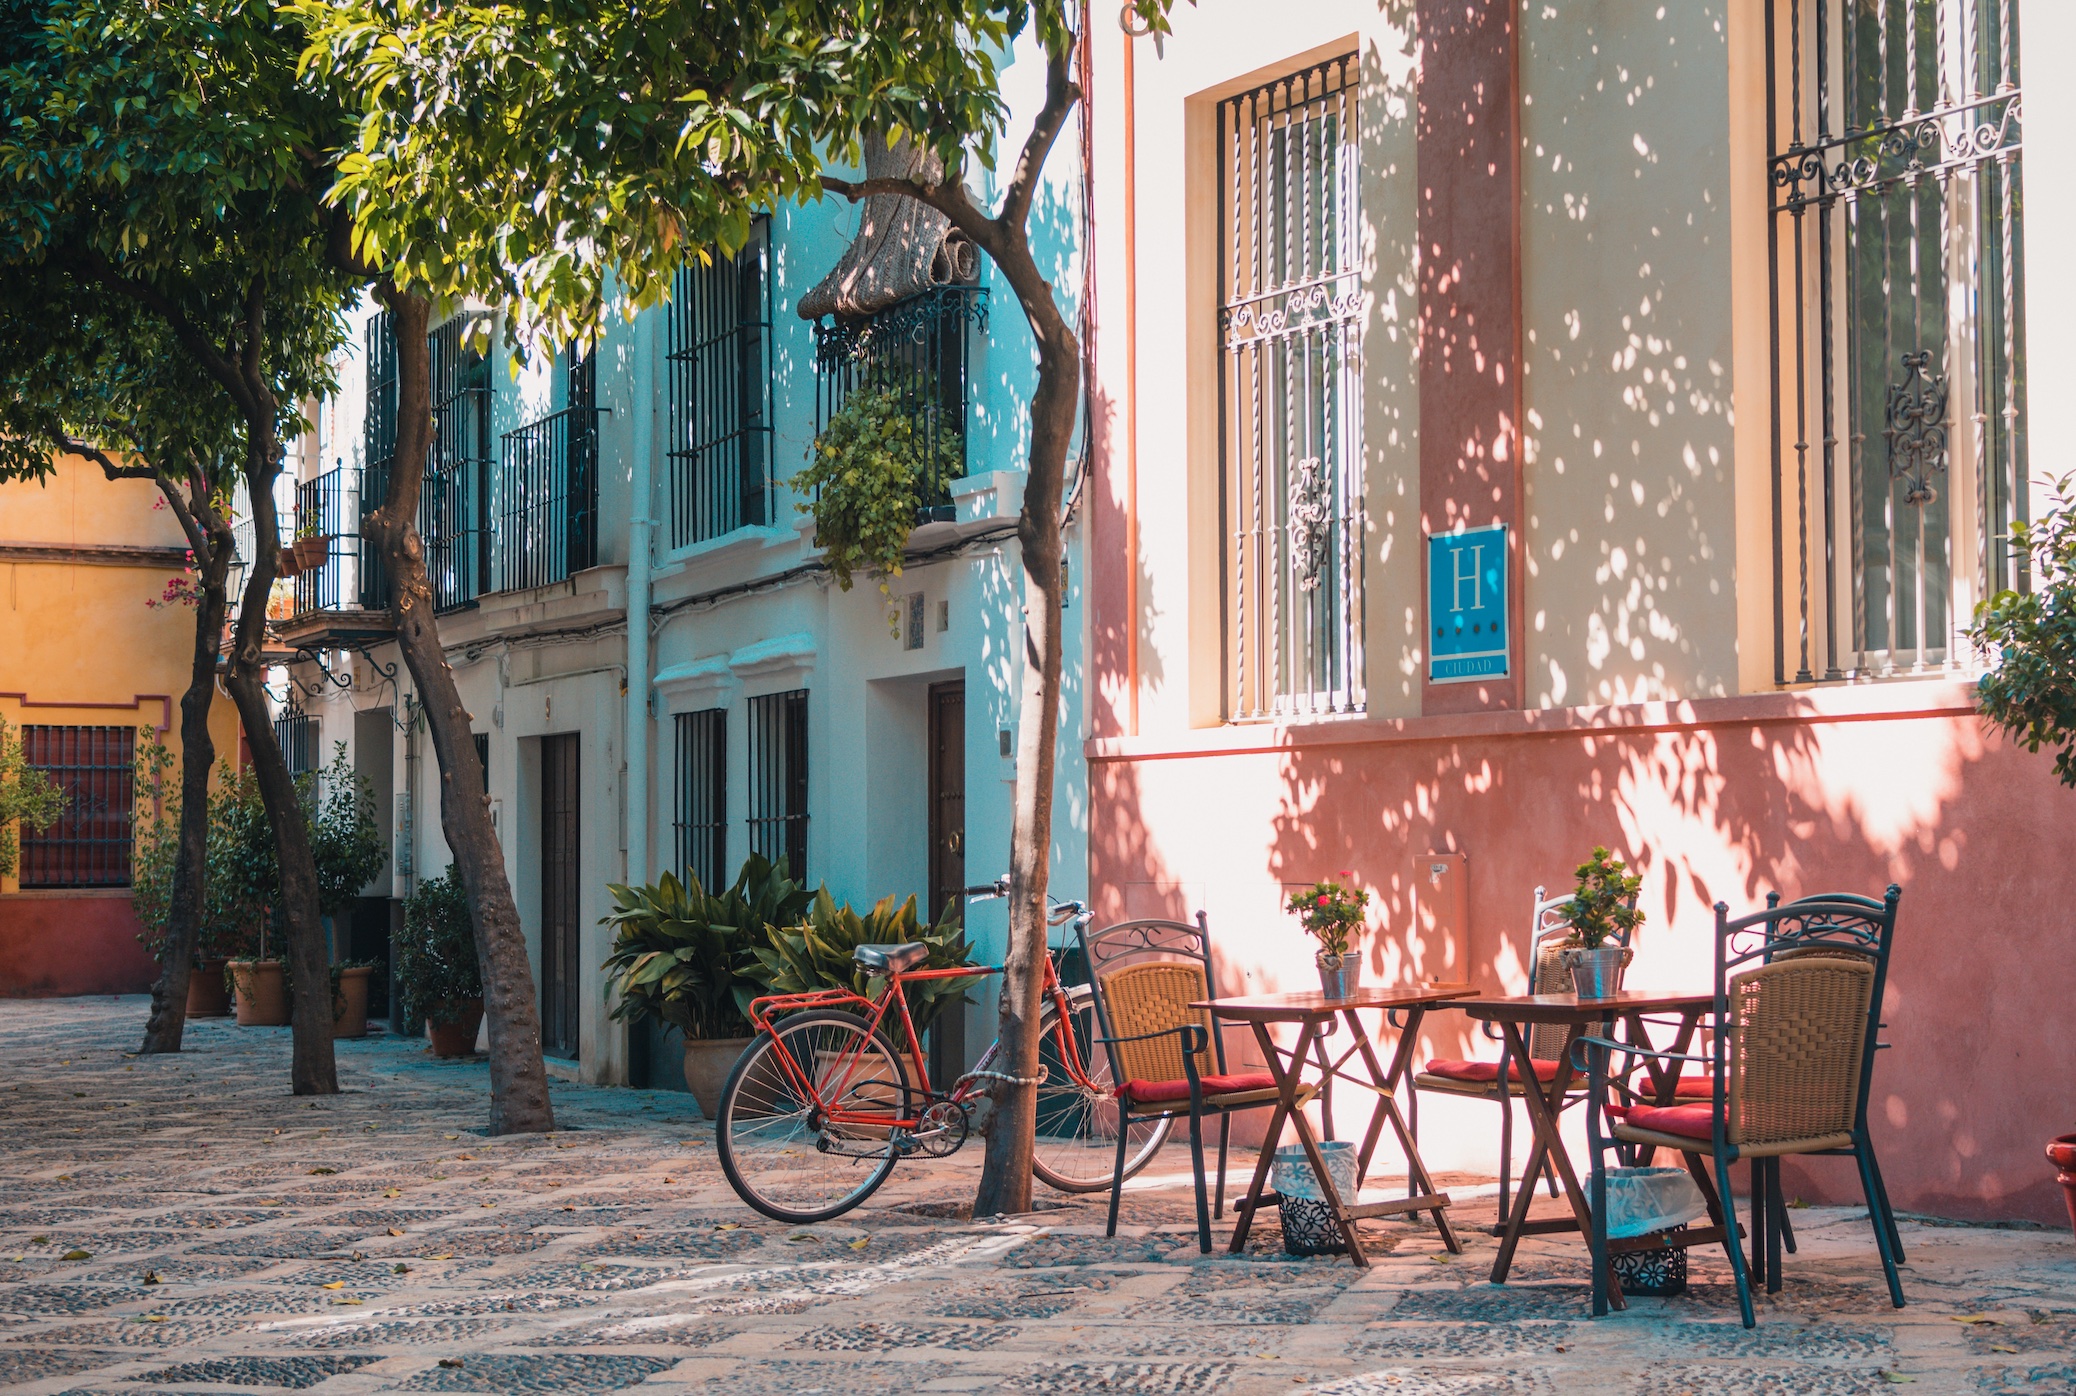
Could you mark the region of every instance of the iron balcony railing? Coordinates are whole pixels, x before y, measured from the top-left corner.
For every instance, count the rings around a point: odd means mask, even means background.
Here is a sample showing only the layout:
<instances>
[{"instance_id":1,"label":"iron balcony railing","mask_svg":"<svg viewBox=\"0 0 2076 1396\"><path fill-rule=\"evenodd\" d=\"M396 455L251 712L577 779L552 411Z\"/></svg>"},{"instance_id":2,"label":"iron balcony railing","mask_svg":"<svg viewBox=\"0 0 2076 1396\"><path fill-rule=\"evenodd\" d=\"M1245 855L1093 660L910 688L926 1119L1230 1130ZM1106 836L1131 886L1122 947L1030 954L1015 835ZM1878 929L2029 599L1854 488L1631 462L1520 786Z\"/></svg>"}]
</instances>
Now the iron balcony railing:
<instances>
[{"instance_id":1,"label":"iron balcony railing","mask_svg":"<svg viewBox=\"0 0 2076 1396\"><path fill-rule=\"evenodd\" d=\"M302 571L294 578L295 615L364 606L360 585L364 553L369 549L359 535L362 514L361 475L357 469L341 466L297 485L295 520L298 536L316 535L326 540L322 564Z\"/></svg>"},{"instance_id":2,"label":"iron balcony railing","mask_svg":"<svg viewBox=\"0 0 2076 1396\"><path fill-rule=\"evenodd\" d=\"M874 315L854 320L826 319L816 324L817 432L821 430L852 392L869 387L890 390L904 397L921 425L925 478L920 482L921 521L954 518L949 485L964 473L971 348L987 329L988 292L979 286L941 286L909 298ZM943 443L948 434L958 444L949 465Z\"/></svg>"},{"instance_id":3,"label":"iron balcony railing","mask_svg":"<svg viewBox=\"0 0 2076 1396\"><path fill-rule=\"evenodd\" d=\"M606 409L571 407L504 434L492 508L491 591L511 591L559 582L597 563L598 417Z\"/></svg>"}]
</instances>

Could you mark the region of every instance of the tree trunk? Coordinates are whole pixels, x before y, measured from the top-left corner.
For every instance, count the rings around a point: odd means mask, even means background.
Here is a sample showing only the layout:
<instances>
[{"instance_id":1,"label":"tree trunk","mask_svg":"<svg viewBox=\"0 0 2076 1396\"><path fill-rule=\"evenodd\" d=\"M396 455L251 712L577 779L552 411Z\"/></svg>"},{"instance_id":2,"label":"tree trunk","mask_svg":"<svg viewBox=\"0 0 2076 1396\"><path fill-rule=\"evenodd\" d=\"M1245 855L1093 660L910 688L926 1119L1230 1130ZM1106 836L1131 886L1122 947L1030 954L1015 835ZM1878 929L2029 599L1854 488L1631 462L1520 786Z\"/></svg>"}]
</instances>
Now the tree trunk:
<instances>
[{"instance_id":1,"label":"tree trunk","mask_svg":"<svg viewBox=\"0 0 2076 1396\"><path fill-rule=\"evenodd\" d=\"M263 651L267 604L277 564L279 528L272 490L281 468L281 451L274 427L275 402L261 382L257 409L249 413L246 475L256 542L244 589L227 684L243 725L264 807L273 829L279 874L280 911L287 925L286 969L292 993L293 1037L292 1087L295 1095L338 1093L327 948L319 910L317 878L309 834L293 779L277 741L264 687Z\"/></svg>"},{"instance_id":2,"label":"tree trunk","mask_svg":"<svg viewBox=\"0 0 2076 1396\"><path fill-rule=\"evenodd\" d=\"M364 521L363 531L380 549L390 578L397 643L417 687L440 772L442 828L469 897L489 1027L492 1134L543 1132L555 1127L542 1051L539 1009L524 936L490 811L471 725L440 642L422 541L415 526L432 429L428 301L385 284L376 293L394 317L398 352L398 412L395 453L384 505Z\"/></svg>"},{"instance_id":3,"label":"tree trunk","mask_svg":"<svg viewBox=\"0 0 2076 1396\"><path fill-rule=\"evenodd\" d=\"M1020 706L1009 890L1009 937L999 1008L999 1039L1009 1081L995 1082L983 1167L973 1210L975 1216L1028 1212L1030 1208L1044 964L1047 954L1047 902L1062 661L1062 540L1060 511L1067 453L1074 425L1080 382L1080 346L1032 257L1023 199L1012 191L1001 219L990 221L976 239L1010 282L1030 324L1040 357L1032 403L1029 469L1018 532L1025 575L1026 654ZM1077 92L1066 80L1066 54L1049 63L1048 102L1018 170L1018 185L1027 190Z\"/></svg>"},{"instance_id":4,"label":"tree trunk","mask_svg":"<svg viewBox=\"0 0 2076 1396\"><path fill-rule=\"evenodd\" d=\"M209 778L216 757L209 728L227 599L226 574L235 544L227 521L218 517L205 500L196 501L198 518L206 517L208 548L196 558L200 567L202 595L196 611L190 682L181 702L182 765L180 825L159 977L155 983L141 1053L176 1053L182 1048L190 973L206 903L206 849Z\"/></svg>"}]
</instances>

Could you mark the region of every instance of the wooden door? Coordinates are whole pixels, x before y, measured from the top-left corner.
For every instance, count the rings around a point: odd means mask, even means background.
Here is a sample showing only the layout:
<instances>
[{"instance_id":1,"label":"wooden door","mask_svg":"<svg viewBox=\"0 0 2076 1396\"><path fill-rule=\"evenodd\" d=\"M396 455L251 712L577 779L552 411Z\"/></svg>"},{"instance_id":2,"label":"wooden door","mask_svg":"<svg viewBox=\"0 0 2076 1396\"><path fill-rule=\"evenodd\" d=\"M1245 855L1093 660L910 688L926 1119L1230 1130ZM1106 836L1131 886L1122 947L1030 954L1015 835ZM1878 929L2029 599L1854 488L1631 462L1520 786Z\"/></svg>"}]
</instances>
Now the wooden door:
<instances>
[{"instance_id":1,"label":"wooden door","mask_svg":"<svg viewBox=\"0 0 2076 1396\"><path fill-rule=\"evenodd\" d=\"M963 913L962 889L967 885L964 850L965 825L964 682L933 684L928 693L928 796L929 883L927 914L935 919L953 901L955 912ZM933 1084L947 1083L966 1067L963 1046L964 1007L955 1004L943 1013L932 1033L929 1068Z\"/></svg>"},{"instance_id":2,"label":"wooden door","mask_svg":"<svg viewBox=\"0 0 2076 1396\"><path fill-rule=\"evenodd\" d=\"M580 966L579 881L579 737L575 733L542 738L542 803L540 865L542 922L540 983L543 1050L547 1054L571 1059L577 1055Z\"/></svg>"}]
</instances>

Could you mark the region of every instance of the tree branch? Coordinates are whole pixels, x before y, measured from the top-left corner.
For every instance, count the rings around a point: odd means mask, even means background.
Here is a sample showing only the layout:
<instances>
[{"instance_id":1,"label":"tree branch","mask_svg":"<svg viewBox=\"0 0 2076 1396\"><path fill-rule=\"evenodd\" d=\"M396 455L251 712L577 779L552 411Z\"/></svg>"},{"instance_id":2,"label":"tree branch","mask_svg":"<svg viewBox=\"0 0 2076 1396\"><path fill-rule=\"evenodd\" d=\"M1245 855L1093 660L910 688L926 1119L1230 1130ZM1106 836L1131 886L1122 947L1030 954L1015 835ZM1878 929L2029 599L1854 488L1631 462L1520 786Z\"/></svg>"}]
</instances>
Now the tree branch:
<instances>
[{"instance_id":1,"label":"tree branch","mask_svg":"<svg viewBox=\"0 0 2076 1396\"><path fill-rule=\"evenodd\" d=\"M1020 153L998 216L1000 222L1021 227L1025 222L1041 171L1070 111L1082 94L1069 75L1072 51L1071 44L1064 52L1048 55L1046 100Z\"/></svg>"},{"instance_id":2,"label":"tree branch","mask_svg":"<svg viewBox=\"0 0 2076 1396\"><path fill-rule=\"evenodd\" d=\"M242 413L250 418L256 406L239 371L219 347L211 342L186 315L153 286L125 277L98 251L87 249L54 254L75 274L81 272L107 287L132 298L165 321L185 349L229 392Z\"/></svg>"}]
</instances>

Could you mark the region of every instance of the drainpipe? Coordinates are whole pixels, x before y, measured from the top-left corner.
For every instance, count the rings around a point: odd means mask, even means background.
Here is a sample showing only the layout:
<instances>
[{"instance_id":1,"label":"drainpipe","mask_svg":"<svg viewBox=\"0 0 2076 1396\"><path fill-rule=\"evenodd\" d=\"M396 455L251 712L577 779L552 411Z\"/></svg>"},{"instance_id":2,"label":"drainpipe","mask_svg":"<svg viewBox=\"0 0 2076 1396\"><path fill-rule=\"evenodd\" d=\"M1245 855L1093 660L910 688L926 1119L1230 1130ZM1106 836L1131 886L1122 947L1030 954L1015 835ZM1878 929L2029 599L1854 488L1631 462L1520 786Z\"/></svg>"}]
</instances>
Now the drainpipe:
<instances>
[{"instance_id":1,"label":"drainpipe","mask_svg":"<svg viewBox=\"0 0 2076 1396\"><path fill-rule=\"evenodd\" d=\"M652 464L663 445L656 401L657 326L661 316L643 317L649 322L646 348L637 385L649 409L647 440L632 440L629 553L627 572L627 652L624 748L627 772L624 788L627 805L626 881L634 886L646 883L649 866L650 625L652 598L651 564L655 521L652 516Z\"/></svg>"}]
</instances>

